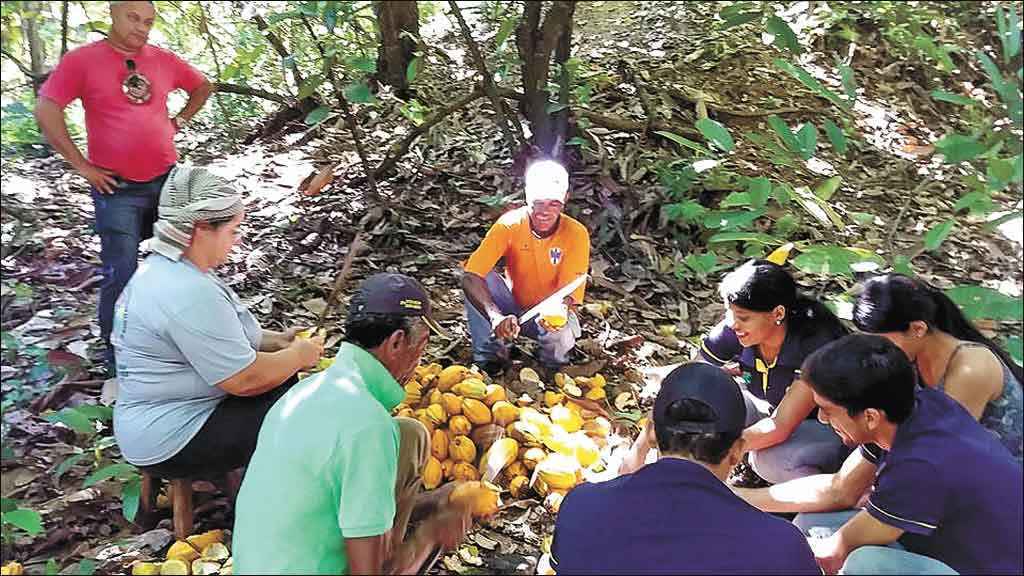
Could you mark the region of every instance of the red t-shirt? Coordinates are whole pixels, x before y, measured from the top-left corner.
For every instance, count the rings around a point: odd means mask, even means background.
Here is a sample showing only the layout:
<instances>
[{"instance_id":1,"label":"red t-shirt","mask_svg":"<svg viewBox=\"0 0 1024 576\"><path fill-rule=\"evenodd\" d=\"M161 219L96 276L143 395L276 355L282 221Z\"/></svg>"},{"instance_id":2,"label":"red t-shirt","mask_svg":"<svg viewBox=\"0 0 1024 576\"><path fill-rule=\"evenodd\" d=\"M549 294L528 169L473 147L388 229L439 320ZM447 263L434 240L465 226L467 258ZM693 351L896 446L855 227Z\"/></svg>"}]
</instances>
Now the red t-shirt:
<instances>
[{"instance_id":1,"label":"red t-shirt","mask_svg":"<svg viewBox=\"0 0 1024 576\"><path fill-rule=\"evenodd\" d=\"M87 158L95 165L112 170L124 179L134 181L148 181L166 172L178 160L173 140L175 129L167 111L167 95L176 88L191 92L204 83L204 75L169 51L152 45L146 45L138 52L130 55L117 51L105 39L79 47L66 54L41 88L40 95L53 101L62 108L77 98L81 98L85 112L88 147ZM134 60L136 71L150 81L151 97L145 104L133 104L122 91L122 83L130 75L126 60Z\"/></svg>"}]
</instances>

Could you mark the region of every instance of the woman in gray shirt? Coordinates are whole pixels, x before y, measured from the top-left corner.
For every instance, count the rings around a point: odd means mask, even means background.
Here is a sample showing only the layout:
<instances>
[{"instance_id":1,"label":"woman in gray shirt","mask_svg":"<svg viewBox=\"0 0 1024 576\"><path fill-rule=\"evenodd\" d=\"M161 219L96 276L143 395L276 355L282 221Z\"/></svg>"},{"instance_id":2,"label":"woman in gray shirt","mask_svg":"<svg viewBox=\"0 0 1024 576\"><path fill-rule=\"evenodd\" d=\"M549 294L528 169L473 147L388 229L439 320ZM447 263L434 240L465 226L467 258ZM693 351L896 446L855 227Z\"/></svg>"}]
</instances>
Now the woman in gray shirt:
<instances>
[{"instance_id":1,"label":"woman in gray shirt","mask_svg":"<svg viewBox=\"0 0 1024 576\"><path fill-rule=\"evenodd\" d=\"M163 478L221 473L246 465L252 453L263 417L300 369L315 365L322 354L322 340L297 337L295 327L284 332L264 330L234 292L213 271L225 261L236 244L245 209L240 194L223 179L200 167L179 166L171 172L161 192L158 221L154 227L153 251L134 274L115 305L113 340L120 392L114 411L114 431L125 460Z\"/></svg>"}]
</instances>

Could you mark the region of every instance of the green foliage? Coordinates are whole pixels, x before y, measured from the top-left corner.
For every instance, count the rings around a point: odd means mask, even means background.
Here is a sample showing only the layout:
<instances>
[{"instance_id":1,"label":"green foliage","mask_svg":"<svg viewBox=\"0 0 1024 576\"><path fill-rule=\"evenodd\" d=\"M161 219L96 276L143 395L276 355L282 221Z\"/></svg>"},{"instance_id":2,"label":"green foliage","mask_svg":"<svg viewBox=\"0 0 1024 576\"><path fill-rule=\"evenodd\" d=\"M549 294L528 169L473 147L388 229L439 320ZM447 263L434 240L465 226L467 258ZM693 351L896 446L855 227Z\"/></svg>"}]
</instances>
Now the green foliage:
<instances>
[{"instance_id":1,"label":"green foliage","mask_svg":"<svg viewBox=\"0 0 1024 576\"><path fill-rule=\"evenodd\" d=\"M770 15L765 23L765 27L768 32L774 36L774 44L779 47L787 50L796 55L801 54L802 50L796 35L787 23L776 15Z\"/></svg>"},{"instance_id":2,"label":"green foliage","mask_svg":"<svg viewBox=\"0 0 1024 576\"><path fill-rule=\"evenodd\" d=\"M1020 297L1011 297L994 290L980 286L965 285L952 288L944 293L959 306L967 317L972 320L984 319L1018 321L1024 320L1024 300Z\"/></svg>"},{"instance_id":3,"label":"green foliage","mask_svg":"<svg viewBox=\"0 0 1024 576\"><path fill-rule=\"evenodd\" d=\"M811 246L801 250L801 254L791 261L793 265L804 272L824 275L837 274L853 278L855 269L872 269L883 266L885 262L882 258L872 252L863 249L846 247L836 245Z\"/></svg>"},{"instance_id":4,"label":"green foliage","mask_svg":"<svg viewBox=\"0 0 1024 576\"><path fill-rule=\"evenodd\" d=\"M853 104L853 98L848 90L847 98L842 97L826 87L809 73L802 68L787 61L776 58L773 62L775 66L788 73L799 81L806 87L819 96L828 100L841 109L845 110L851 108ZM853 83L852 70L848 73L850 76L849 82ZM855 95L855 85L852 88L852 94Z\"/></svg>"},{"instance_id":5,"label":"green foliage","mask_svg":"<svg viewBox=\"0 0 1024 576\"><path fill-rule=\"evenodd\" d=\"M6 544L11 542L22 533L32 536L42 533L43 527L41 515L32 509L19 508L17 500L3 498L0 510L0 534L2 534L2 541Z\"/></svg>"},{"instance_id":6,"label":"green foliage","mask_svg":"<svg viewBox=\"0 0 1024 576\"><path fill-rule=\"evenodd\" d=\"M847 151L847 140L842 129L838 126L829 118L823 119L823 127L835 153L841 156L845 155Z\"/></svg>"},{"instance_id":7,"label":"green foliage","mask_svg":"<svg viewBox=\"0 0 1024 576\"><path fill-rule=\"evenodd\" d=\"M717 147L726 152L732 151L735 146L734 142L728 130L721 124L708 118L704 118L695 122L695 126L705 138L714 143Z\"/></svg>"},{"instance_id":8,"label":"green foliage","mask_svg":"<svg viewBox=\"0 0 1024 576\"><path fill-rule=\"evenodd\" d=\"M925 235L924 240L925 249L929 251L936 251L956 226L955 220L947 220L930 229Z\"/></svg>"}]
</instances>

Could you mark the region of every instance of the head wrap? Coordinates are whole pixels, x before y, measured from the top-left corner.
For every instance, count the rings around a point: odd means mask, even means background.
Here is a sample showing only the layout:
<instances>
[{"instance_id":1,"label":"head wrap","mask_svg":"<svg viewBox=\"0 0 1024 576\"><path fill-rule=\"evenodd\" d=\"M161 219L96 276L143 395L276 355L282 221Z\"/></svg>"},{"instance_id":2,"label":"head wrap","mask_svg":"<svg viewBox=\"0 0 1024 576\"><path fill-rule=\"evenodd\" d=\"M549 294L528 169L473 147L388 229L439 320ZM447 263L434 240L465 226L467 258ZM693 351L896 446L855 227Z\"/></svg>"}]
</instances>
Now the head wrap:
<instances>
[{"instance_id":1,"label":"head wrap","mask_svg":"<svg viewBox=\"0 0 1024 576\"><path fill-rule=\"evenodd\" d=\"M564 203L567 195L569 179L566 169L558 162L551 160L542 160L532 163L527 169L525 175L525 192L527 205L531 206L536 200L556 200Z\"/></svg>"},{"instance_id":2,"label":"head wrap","mask_svg":"<svg viewBox=\"0 0 1024 576\"><path fill-rule=\"evenodd\" d=\"M154 227L154 237L150 245L154 251L176 261L180 259L183 252L190 245L196 222L219 220L232 217L242 212L244 208L241 195L224 179L215 175L205 168L184 165L173 168L165 182L161 192L159 207L159 218Z\"/></svg>"}]
</instances>

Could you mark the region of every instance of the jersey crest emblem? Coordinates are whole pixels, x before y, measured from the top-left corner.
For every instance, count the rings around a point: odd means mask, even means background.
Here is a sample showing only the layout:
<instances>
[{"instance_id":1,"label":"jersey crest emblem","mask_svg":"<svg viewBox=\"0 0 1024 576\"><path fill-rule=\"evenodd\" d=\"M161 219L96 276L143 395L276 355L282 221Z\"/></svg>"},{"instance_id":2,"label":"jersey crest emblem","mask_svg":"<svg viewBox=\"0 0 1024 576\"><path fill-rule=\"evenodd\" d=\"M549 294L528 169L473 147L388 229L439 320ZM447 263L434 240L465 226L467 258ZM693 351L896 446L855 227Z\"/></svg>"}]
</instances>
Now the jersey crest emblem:
<instances>
[{"instance_id":1,"label":"jersey crest emblem","mask_svg":"<svg viewBox=\"0 0 1024 576\"><path fill-rule=\"evenodd\" d=\"M557 266L562 259L563 255L562 248L554 247L549 250L549 258L552 264Z\"/></svg>"}]
</instances>

